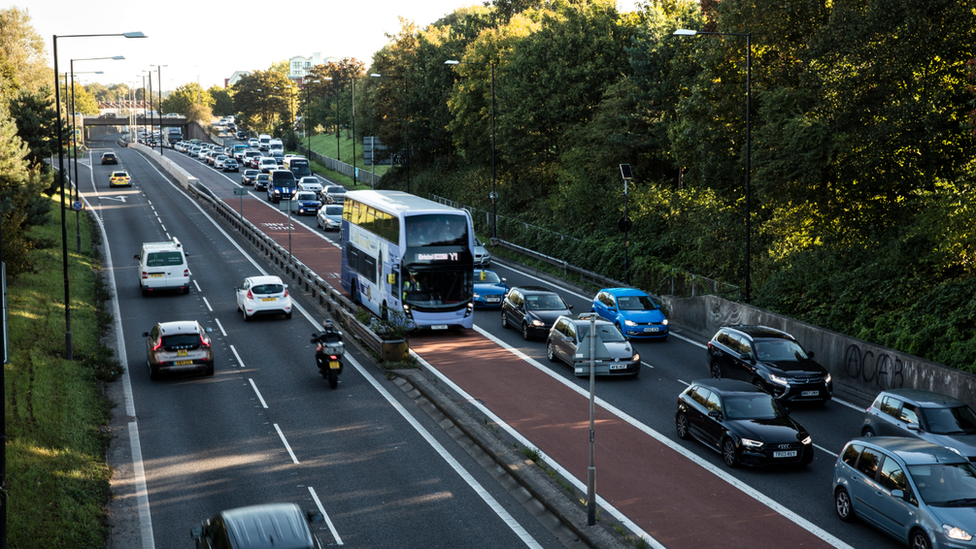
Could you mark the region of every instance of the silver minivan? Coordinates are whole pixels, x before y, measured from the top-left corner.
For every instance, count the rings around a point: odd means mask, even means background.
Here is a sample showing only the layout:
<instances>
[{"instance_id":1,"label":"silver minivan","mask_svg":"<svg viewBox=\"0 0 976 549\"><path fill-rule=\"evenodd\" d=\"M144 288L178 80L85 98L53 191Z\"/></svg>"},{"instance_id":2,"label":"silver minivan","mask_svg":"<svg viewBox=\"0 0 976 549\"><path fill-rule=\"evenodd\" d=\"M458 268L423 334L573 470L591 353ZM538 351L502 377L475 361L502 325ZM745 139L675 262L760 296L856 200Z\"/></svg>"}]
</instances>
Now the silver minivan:
<instances>
[{"instance_id":1,"label":"silver minivan","mask_svg":"<svg viewBox=\"0 0 976 549\"><path fill-rule=\"evenodd\" d=\"M857 517L915 549L954 547L973 547L976 530L976 468L969 460L950 449L921 440L905 437L869 437L850 440L835 461L833 487L835 511L841 520L850 521Z\"/></svg>"}]
</instances>

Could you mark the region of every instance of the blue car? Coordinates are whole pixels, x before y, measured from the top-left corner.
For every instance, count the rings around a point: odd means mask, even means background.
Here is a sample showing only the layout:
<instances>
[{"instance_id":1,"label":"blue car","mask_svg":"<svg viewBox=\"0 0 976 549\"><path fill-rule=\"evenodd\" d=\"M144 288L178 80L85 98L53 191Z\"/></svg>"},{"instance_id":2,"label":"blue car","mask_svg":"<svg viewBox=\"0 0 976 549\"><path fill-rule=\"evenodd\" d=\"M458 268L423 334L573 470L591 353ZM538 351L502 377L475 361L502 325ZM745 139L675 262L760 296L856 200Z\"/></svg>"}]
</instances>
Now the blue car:
<instances>
[{"instance_id":1,"label":"blue car","mask_svg":"<svg viewBox=\"0 0 976 549\"><path fill-rule=\"evenodd\" d=\"M321 205L316 195L310 191L298 191L294 198L294 211L299 215L316 215Z\"/></svg>"},{"instance_id":2,"label":"blue car","mask_svg":"<svg viewBox=\"0 0 976 549\"><path fill-rule=\"evenodd\" d=\"M669 334L668 321L658 305L650 296L641 290L630 288L611 288L600 290L594 298L591 311L615 324L625 336L637 338L652 338L665 339Z\"/></svg>"},{"instance_id":3,"label":"blue car","mask_svg":"<svg viewBox=\"0 0 976 549\"><path fill-rule=\"evenodd\" d=\"M500 307L503 300L504 296L508 289L504 279L499 277L494 271L488 270L476 269L474 272L474 305L477 307Z\"/></svg>"}]
</instances>

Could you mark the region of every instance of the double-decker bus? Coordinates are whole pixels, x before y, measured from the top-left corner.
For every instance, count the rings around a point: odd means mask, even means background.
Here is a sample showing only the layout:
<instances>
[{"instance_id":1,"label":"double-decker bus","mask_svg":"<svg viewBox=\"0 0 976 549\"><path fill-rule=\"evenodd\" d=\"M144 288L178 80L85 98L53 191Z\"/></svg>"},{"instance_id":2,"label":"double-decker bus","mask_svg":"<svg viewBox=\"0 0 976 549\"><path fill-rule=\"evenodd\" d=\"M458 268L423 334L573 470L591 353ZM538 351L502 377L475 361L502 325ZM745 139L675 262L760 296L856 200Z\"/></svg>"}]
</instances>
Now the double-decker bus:
<instances>
[{"instance_id":1,"label":"double-decker bus","mask_svg":"<svg viewBox=\"0 0 976 549\"><path fill-rule=\"evenodd\" d=\"M473 327L473 255L474 235L469 212L445 206L401 191L349 191L345 196L341 229L342 246L341 281L343 289L351 295L353 301L361 304L378 316L386 318L390 309L402 310L409 321L420 328L441 329L458 326L469 329Z\"/></svg>"}]
</instances>

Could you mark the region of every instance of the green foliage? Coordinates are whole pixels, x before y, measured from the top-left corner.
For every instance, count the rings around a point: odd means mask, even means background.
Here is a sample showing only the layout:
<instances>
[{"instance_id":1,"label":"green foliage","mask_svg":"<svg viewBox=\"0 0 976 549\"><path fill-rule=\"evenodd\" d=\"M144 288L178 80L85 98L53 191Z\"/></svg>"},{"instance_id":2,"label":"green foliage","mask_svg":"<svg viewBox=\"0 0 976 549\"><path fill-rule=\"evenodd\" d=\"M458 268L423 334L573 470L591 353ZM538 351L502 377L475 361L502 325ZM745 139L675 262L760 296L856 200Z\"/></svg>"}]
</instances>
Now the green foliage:
<instances>
[{"instance_id":1,"label":"green foliage","mask_svg":"<svg viewBox=\"0 0 976 549\"><path fill-rule=\"evenodd\" d=\"M57 113L55 109L54 97L50 88L45 88L40 92L34 93L26 90L22 90L9 99L9 114L16 124L17 133L22 141L27 145L29 151L26 157L27 164L30 169L49 172L50 168L44 161L58 154L56 137L57 119ZM66 126L63 130L63 135L70 135L70 131Z\"/></svg>"},{"instance_id":2,"label":"green foliage","mask_svg":"<svg viewBox=\"0 0 976 549\"><path fill-rule=\"evenodd\" d=\"M215 104L215 100L209 91L204 90L198 83L189 83L181 86L171 93L163 100L161 108L161 113L175 113L189 117L192 112L200 113L203 109L192 110L192 106L204 107L208 110L212 109ZM205 120L190 119L194 121L209 123L209 118Z\"/></svg>"},{"instance_id":3,"label":"green foliage","mask_svg":"<svg viewBox=\"0 0 976 549\"><path fill-rule=\"evenodd\" d=\"M0 9L0 60L11 68L11 73L15 76L16 82L15 89L22 88L31 93L36 93L46 86L50 86L54 79L53 71L47 65L44 39L36 32L31 23L31 18L28 12L15 7Z\"/></svg>"},{"instance_id":4,"label":"green foliage","mask_svg":"<svg viewBox=\"0 0 976 549\"><path fill-rule=\"evenodd\" d=\"M219 116L226 116L235 114L233 97L233 93L231 89L213 86L206 91L213 100L212 109L214 115Z\"/></svg>"},{"instance_id":5,"label":"green foliage","mask_svg":"<svg viewBox=\"0 0 976 549\"><path fill-rule=\"evenodd\" d=\"M100 114L100 110L98 106L98 99L83 86L76 81L72 86L72 90L67 93L65 99L65 104L70 107L73 99L73 109L69 107L69 116L71 112L78 112L88 116L96 116Z\"/></svg>"}]
</instances>

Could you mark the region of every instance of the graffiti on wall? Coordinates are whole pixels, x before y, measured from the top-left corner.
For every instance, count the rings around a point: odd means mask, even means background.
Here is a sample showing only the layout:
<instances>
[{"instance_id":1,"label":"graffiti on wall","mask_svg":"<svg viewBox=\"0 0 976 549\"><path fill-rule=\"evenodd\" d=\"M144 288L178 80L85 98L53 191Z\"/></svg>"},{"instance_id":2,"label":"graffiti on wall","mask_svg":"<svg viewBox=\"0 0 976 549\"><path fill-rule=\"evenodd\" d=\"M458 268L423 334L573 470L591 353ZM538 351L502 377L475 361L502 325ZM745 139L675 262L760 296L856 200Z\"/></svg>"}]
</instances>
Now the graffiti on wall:
<instances>
[{"instance_id":1,"label":"graffiti on wall","mask_svg":"<svg viewBox=\"0 0 976 549\"><path fill-rule=\"evenodd\" d=\"M886 353L876 353L870 350L863 351L858 344L851 344L846 348L844 364L847 376L876 386L881 390L900 388L904 387L904 377L905 363L897 357L893 357Z\"/></svg>"}]
</instances>

